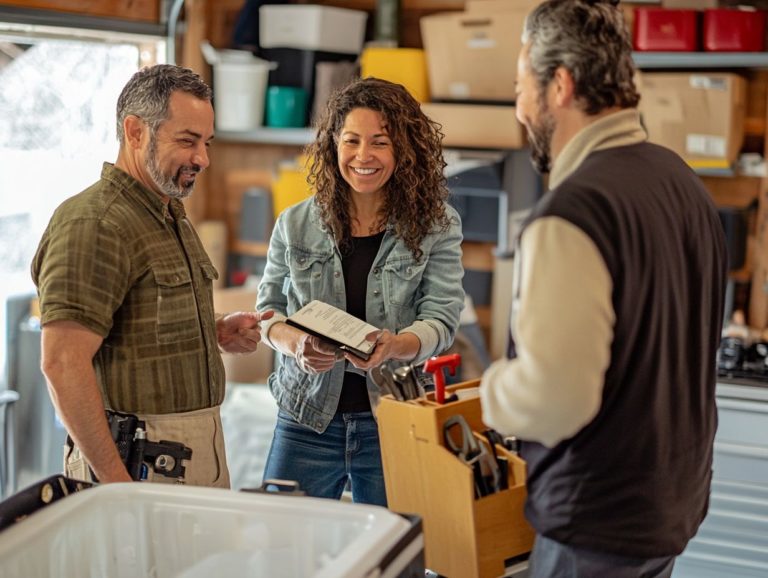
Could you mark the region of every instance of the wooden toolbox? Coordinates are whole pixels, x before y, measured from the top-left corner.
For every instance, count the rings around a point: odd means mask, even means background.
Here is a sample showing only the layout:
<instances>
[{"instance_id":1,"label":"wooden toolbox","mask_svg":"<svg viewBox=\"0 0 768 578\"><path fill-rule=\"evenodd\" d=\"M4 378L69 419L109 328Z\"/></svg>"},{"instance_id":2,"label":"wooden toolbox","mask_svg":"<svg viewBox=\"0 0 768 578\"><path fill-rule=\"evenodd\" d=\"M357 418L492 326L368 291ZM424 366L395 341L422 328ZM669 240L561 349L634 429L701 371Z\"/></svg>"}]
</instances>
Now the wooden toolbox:
<instances>
[{"instance_id":1,"label":"wooden toolbox","mask_svg":"<svg viewBox=\"0 0 768 578\"><path fill-rule=\"evenodd\" d=\"M475 499L472 469L444 446L443 425L452 415L461 414L475 433L488 428L482 422L479 397L464 399L440 405L435 402L434 393L426 397L404 402L396 401L390 396L383 397L377 411L388 504L394 512L419 514L423 520L425 543L426 567L448 578L498 578L505 573L505 561L529 552L533 547L534 532L524 518L523 509L526 496L525 481L525 462L501 446L496 446L498 454L509 458L509 488ZM480 381L474 380L446 388L448 396L454 391L478 386Z\"/></svg>"}]
</instances>

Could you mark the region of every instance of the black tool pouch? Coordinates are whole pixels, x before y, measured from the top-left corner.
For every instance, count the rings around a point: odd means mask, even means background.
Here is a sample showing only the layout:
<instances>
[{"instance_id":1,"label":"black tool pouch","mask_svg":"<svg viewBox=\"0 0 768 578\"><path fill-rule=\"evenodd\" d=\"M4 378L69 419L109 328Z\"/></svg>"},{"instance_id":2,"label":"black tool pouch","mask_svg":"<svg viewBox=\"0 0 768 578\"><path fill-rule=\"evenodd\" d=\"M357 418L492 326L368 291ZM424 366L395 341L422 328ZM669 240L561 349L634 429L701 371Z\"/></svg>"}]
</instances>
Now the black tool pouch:
<instances>
[{"instance_id":1,"label":"black tool pouch","mask_svg":"<svg viewBox=\"0 0 768 578\"><path fill-rule=\"evenodd\" d=\"M131 414L107 410L106 414L111 434L121 459L132 479L136 481L147 479L147 471L150 466L155 473L182 481L186 470L181 461L191 459L192 450L181 443L163 440L159 442L152 442L146 439L146 424L135 415ZM74 442L68 434L67 443L71 450L74 446ZM91 469L91 475L94 481L98 481L95 475Z\"/></svg>"},{"instance_id":2,"label":"black tool pouch","mask_svg":"<svg viewBox=\"0 0 768 578\"><path fill-rule=\"evenodd\" d=\"M142 445L136 435L137 428L146 432L145 422L141 420L135 415L107 410L107 417L112 437L115 443L121 459L133 481L142 479L141 472L143 457Z\"/></svg>"}]
</instances>

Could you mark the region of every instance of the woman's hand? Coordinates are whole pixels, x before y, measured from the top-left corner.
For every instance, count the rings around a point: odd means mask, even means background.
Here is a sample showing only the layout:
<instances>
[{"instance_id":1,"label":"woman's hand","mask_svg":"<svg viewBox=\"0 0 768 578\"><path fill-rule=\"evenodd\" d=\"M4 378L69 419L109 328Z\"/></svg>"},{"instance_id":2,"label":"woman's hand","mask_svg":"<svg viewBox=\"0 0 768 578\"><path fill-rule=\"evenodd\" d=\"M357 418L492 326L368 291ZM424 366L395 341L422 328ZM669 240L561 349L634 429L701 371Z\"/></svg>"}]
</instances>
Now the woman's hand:
<instances>
[{"instance_id":1,"label":"woman's hand","mask_svg":"<svg viewBox=\"0 0 768 578\"><path fill-rule=\"evenodd\" d=\"M406 361L412 360L418 353L421 343L417 336L411 333L403 333L396 335L387 330L368 333L366 340L378 343L367 361L350 353L345 353L344 357L356 368L367 370L380 364L390 359Z\"/></svg>"},{"instance_id":2,"label":"woman's hand","mask_svg":"<svg viewBox=\"0 0 768 578\"><path fill-rule=\"evenodd\" d=\"M322 373L330 370L339 358L337 358L337 348L323 342L318 338L305 333L298 339L295 355L295 359L297 364L305 373L312 374Z\"/></svg>"}]
</instances>

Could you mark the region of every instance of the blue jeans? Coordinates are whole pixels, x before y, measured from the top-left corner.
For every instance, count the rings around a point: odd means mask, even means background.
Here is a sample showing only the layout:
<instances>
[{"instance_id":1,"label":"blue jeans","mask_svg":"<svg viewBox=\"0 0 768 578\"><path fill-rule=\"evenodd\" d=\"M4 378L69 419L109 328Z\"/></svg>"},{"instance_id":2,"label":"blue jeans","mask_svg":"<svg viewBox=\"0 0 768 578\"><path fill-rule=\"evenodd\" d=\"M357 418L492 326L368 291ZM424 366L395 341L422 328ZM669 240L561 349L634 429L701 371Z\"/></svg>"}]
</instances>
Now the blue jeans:
<instances>
[{"instance_id":1,"label":"blue jeans","mask_svg":"<svg viewBox=\"0 0 768 578\"><path fill-rule=\"evenodd\" d=\"M354 502L385 506L387 504L377 423L371 412L349 413L337 413L324 433L320 434L308 427L299 424L285 412L280 409L264 473L264 479L280 479L297 481L301 489L310 496L339 499L349 480Z\"/></svg>"},{"instance_id":2,"label":"blue jeans","mask_svg":"<svg viewBox=\"0 0 768 578\"><path fill-rule=\"evenodd\" d=\"M672 572L676 556L645 559L631 558L577 548L555 541L537 534L533 550L529 560L531 578L669 578Z\"/></svg>"}]
</instances>

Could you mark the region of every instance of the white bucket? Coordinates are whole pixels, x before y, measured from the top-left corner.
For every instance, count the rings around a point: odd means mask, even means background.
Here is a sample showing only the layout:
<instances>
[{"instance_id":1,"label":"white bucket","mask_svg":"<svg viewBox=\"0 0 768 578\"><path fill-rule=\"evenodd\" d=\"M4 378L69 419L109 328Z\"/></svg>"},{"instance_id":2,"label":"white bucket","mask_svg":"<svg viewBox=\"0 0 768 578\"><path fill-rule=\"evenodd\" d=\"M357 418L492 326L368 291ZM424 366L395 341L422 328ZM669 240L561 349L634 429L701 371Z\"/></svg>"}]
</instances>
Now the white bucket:
<instances>
[{"instance_id":1,"label":"white bucket","mask_svg":"<svg viewBox=\"0 0 768 578\"><path fill-rule=\"evenodd\" d=\"M213 65L214 75L214 104L216 129L224 131L246 131L255 129L262 126L264 117L264 104L270 67L270 63L266 61L242 62L231 62L223 61Z\"/></svg>"},{"instance_id":2,"label":"white bucket","mask_svg":"<svg viewBox=\"0 0 768 578\"><path fill-rule=\"evenodd\" d=\"M255 57L250 51L226 49L215 50L208 41L202 41L200 47L207 62L213 66L214 78L214 104L216 129L224 131L246 131L255 129L263 125L265 96L267 87L269 70L276 68L277 64Z\"/></svg>"}]
</instances>

